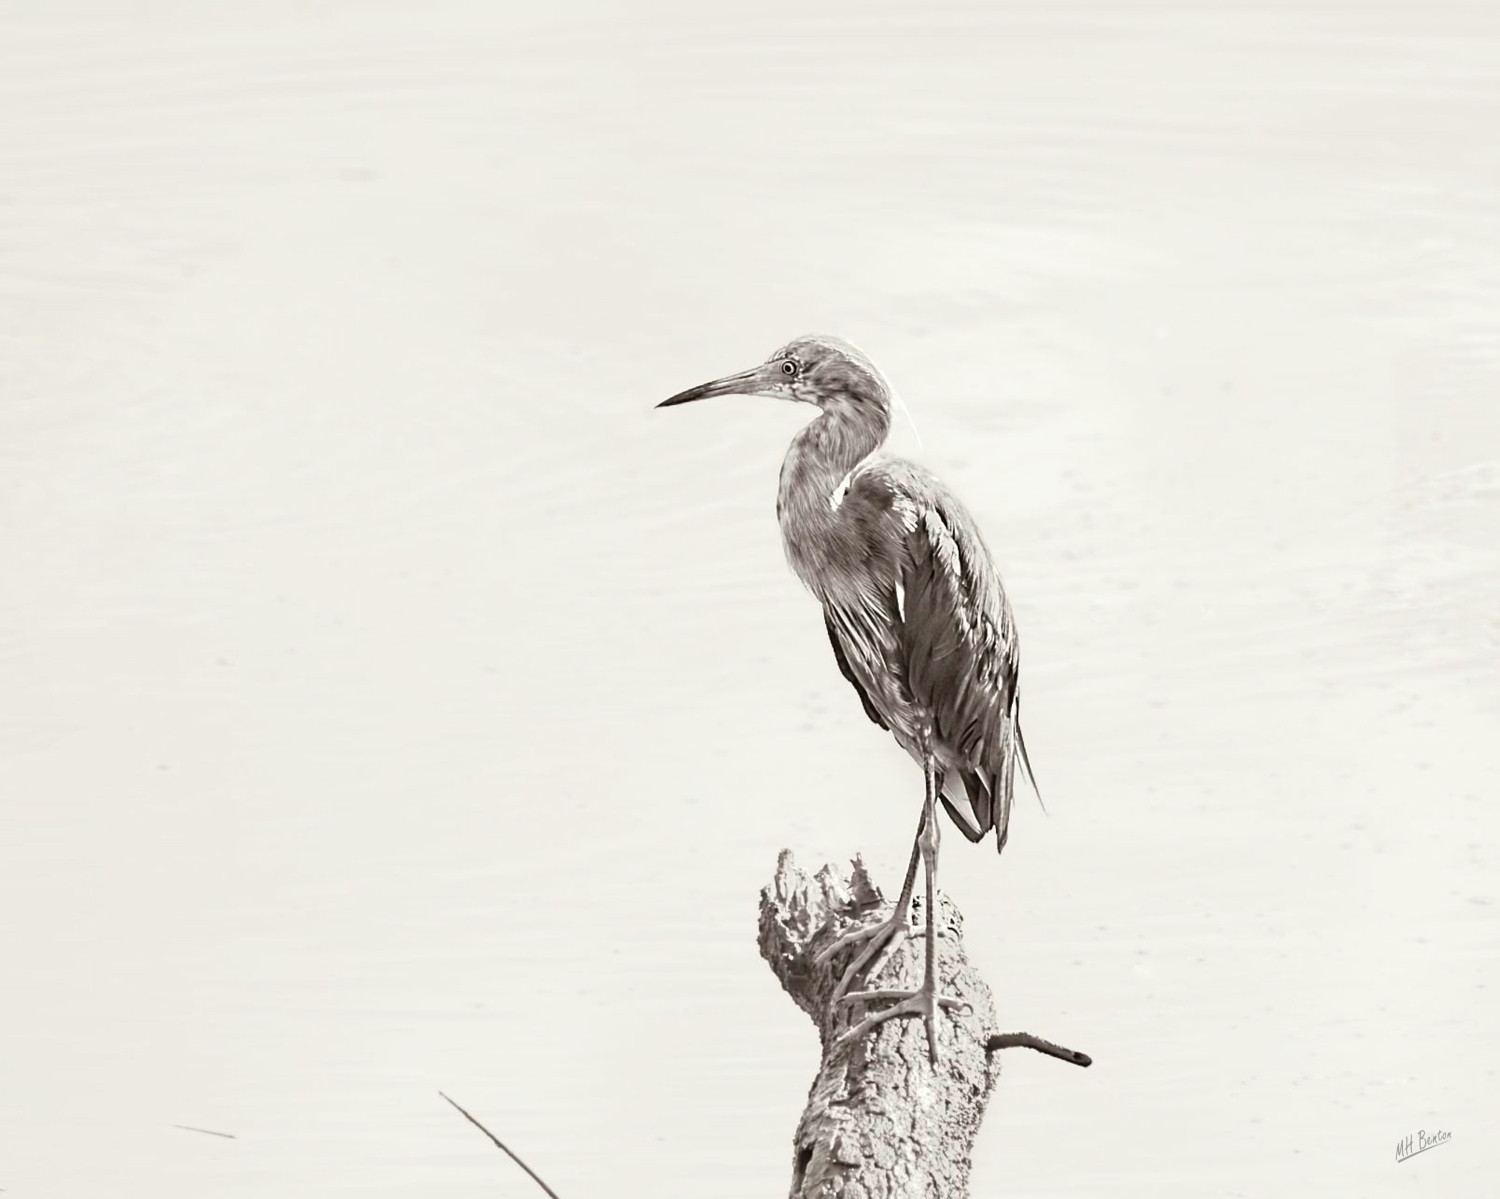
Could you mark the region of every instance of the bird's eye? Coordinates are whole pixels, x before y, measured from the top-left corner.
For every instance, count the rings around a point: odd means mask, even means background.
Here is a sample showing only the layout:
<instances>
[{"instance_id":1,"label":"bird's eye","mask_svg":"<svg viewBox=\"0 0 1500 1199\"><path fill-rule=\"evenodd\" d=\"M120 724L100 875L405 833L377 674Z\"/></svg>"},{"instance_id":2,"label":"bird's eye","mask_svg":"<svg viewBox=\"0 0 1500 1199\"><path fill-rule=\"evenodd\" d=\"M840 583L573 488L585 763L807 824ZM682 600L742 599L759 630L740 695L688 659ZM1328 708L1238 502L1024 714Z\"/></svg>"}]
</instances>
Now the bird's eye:
<instances>
[{"instance_id":1,"label":"bird's eye","mask_svg":"<svg viewBox=\"0 0 1500 1199\"><path fill-rule=\"evenodd\" d=\"M797 375L798 371L798 366L795 361L788 359L781 362L781 369L783 374L789 377L793 377Z\"/></svg>"}]
</instances>

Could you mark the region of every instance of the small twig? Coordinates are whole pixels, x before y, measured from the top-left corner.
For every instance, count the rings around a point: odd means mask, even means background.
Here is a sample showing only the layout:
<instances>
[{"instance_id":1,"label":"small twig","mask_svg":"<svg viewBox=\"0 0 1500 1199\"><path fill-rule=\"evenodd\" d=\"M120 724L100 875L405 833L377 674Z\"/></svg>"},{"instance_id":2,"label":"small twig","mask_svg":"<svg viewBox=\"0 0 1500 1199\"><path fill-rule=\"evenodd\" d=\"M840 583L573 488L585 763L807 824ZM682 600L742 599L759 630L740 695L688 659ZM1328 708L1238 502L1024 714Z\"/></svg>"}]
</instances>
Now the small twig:
<instances>
[{"instance_id":1,"label":"small twig","mask_svg":"<svg viewBox=\"0 0 1500 1199\"><path fill-rule=\"evenodd\" d=\"M440 1090L439 1095L485 1135L529 1176L534 1180L551 1199L561 1199L551 1187L515 1153L478 1120L460 1105Z\"/></svg>"},{"instance_id":2,"label":"small twig","mask_svg":"<svg viewBox=\"0 0 1500 1199\"><path fill-rule=\"evenodd\" d=\"M1029 1048L1081 1067L1088 1067L1093 1063L1090 1056L1024 1032L1006 1034L998 1034L990 1037L986 1044L987 1051L992 1052L1001 1049L1015 1047Z\"/></svg>"},{"instance_id":3,"label":"small twig","mask_svg":"<svg viewBox=\"0 0 1500 1199\"><path fill-rule=\"evenodd\" d=\"M237 1139L236 1135L224 1132L193 1126L189 1126L178 1124L172 1124L171 1127L181 1130L188 1131L229 1139Z\"/></svg>"}]
</instances>

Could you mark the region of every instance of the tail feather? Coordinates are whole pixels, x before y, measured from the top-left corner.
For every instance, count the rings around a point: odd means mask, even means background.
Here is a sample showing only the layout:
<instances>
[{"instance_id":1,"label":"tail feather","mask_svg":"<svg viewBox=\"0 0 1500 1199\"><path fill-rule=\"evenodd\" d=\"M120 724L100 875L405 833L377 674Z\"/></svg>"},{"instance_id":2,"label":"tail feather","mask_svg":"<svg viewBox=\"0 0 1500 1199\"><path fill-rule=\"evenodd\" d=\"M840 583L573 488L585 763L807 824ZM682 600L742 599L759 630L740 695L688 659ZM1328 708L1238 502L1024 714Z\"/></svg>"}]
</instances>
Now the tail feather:
<instances>
[{"instance_id":1,"label":"tail feather","mask_svg":"<svg viewBox=\"0 0 1500 1199\"><path fill-rule=\"evenodd\" d=\"M1003 852L1008 842L1010 819L1014 801L1015 781L1018 761L1033 789L1041 799L1020 727L1017 708L1012 708L1012 718L1005 723L1000 734L998 765L978 765L971 769L955 769L948 771L940 783L940 798L953 823L970 842L979 842L993 829L998 852Z\"/></svg>"},{"instance_id":2,"label":"tail feather","mask_svg":"<svg viewBox=\"0 0 1500 1199\"><path fill-rule=\"evenodd\" d=\"M983 839L986 830L981 830L974 826L967 817L963 815L959 807L945 794L941 798L942 804L954 824L963 835L972 843L976 843Z\"/></svg>"},{"instance_id":3,"label":"tail feather","mask_svg":"<svg viewBox=\"0 0 1500 1199\"><path fill-rule=\"evenodd\" d=\"M1017 698L1014 720L1015 735L1021 761L1032 789L1036 795L1039 803L1045 814L1046 810L1045 802L1042 797L1032 768L1019 721L1019 702Z\"/></svg>"},{"instance_id":4,"label":"tail feather","mask_svg":"<svg viewBox=\"0 0 1500 1199\"><path fill-rule=\"evenodd\" d=\"M993 773L982 766L963 774L964 785L969 795L971 805L974 809L979 827L987 832L994 827L995 819L993 789Z\"/></svg>"},{"instance_id":5,"label":"tail feather","mask_svg":"<svg viewBox=\"0 0 1500 1199\"><path fill-rule=\"evenodd\" d=\"M955 772L948 773L940 785L940 796L943 806L953 823L968 840L977 843L989 832L988 805L981 802L970 772Z\"/></svg>"},{"instance_id":6,"label":"tail feather","mask_svg":"<svg viewBox=\"0 0 1500 1199\"><path fill-rule=\"evenodd\" d=\"M993 774L995 785L994 803L997 853L1003 853L1008 840L1009 823L1013 799L1015 756L1015 742L1007 736L1002 751L1002 765L999 771Z\"/></svg>"}]
</instances>

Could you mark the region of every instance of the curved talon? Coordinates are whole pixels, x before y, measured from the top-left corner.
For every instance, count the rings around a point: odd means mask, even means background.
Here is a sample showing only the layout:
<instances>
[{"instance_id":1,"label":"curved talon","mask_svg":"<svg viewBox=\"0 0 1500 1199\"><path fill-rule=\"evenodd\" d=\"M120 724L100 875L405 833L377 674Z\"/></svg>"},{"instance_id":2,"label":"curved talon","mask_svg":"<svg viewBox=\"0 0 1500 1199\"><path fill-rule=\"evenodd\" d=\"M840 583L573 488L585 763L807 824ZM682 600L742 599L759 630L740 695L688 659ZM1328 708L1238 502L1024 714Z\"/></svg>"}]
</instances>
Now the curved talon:
<instances>
[{"instance_id":1,"label":"curved talon","mask_svg":"<svg viewBox=\"0 0 1500 1199\"><path fill-rule=\"evenodd\" d=\"M890 949L897 939L910 931L904 914L897 914L876 925L866 925L845 934L816 956L814 964L821 965L832 959L839 951L862 942L869 942L848 964L835 987L829 1000L830 1005L837 1004L847 992L855 977L878 959L883 951Z\"/></svg>"},{"instance_id":2,"label":"curved talon","mask_svg":"<svg viewBox=\"0 0 1500 1199\"><path fill-rule=\"evenodd\" d=\"M904 921L888 923L880 929L880 935L871 937L868 945L849 963L834 990L830 1002L837 1002L840 997L847 993L856 976L863 972L867 979L874 977L877 962L883 964L883 957L899 940L901 936L908 934Z\"/></svg>"},{"instance_id":3,"label":"curved talon","mask_svg":"<svg viewBox=\"0 0 1500 1199\"><path fill-rule=\"evenodd\" d=\"M831 1048L830 1053L841 1052L861 1040L871 1031L887 1020L919 1015L924 1021L931 1063L935 1066L939 1063L935 1018L939 1010L969 1006L963 1001L952 997L942 996L924 989L915 992L877 991L856 993L848 998L877 999L896 998L901 1001L884 1011L872 1014L839 1036Z\"/></svg>"},{"instance_id":4,"label":"curved talon","mask_svg":"<svg viewBox=\"0 0 1500 1199\"><path fill-rule=\"evenodd\" d=\"M814 965L820 967L826 964L841 951L851 946L878 936L885 928L889 921L874 925L866 924L845 933L814 957Z\"/></svg>"}]
</instances>

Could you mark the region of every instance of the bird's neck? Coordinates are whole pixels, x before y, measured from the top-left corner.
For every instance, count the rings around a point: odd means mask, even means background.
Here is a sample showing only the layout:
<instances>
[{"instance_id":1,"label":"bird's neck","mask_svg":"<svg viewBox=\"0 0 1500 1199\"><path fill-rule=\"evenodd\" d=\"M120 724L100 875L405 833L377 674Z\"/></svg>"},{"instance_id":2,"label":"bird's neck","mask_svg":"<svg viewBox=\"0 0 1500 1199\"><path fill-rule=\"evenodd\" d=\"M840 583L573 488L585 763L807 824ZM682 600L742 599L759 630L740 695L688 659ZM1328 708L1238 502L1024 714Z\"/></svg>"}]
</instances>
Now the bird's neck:
<instances>
[{"instance_id":1,"label":"bird's neck","mask_svg":"<svg viewBox=\"0 0 1500 1199\"><path fill-rule=\"evenodd\" d=\"M889 414L870 405L867 413L843 407L830 407L798 433L790 445L781 470L777 510L787 552L794 568L813 589L818 563L816 547L822 545L839 518L839 510L850 472L884 443L889 430Z\"/></svg>"}]
</instances>

